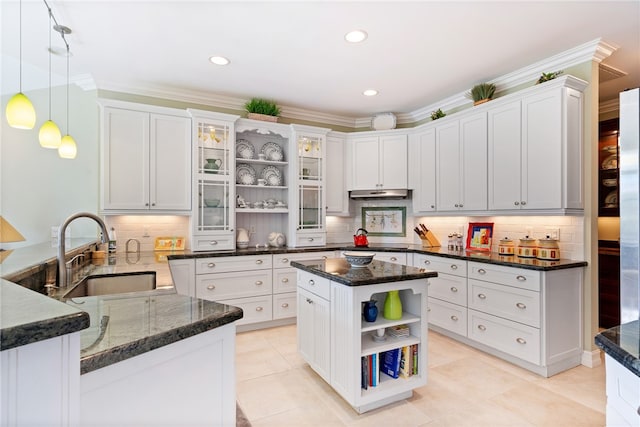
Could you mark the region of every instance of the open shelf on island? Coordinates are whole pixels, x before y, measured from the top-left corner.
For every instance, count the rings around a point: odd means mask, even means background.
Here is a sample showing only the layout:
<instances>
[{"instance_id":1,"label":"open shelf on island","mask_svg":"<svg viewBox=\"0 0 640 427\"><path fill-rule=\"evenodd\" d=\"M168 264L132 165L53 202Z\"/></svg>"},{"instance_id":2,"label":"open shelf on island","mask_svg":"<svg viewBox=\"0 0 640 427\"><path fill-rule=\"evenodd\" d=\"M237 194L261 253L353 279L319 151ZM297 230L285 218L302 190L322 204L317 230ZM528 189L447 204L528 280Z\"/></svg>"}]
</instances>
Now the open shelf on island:
<instances>
[{"instance_id":1,"label":"open shelf on island","mask_svg":"<svg viewBox=\"0 0 640 427\"><path fill-rule=\"evenodd\" d=\"M415 344L420 344L420 339L412 335L400 338L385 334L387 340L379 342L372 339L376 332L370 332L368 333L363 333L361 337L361 357L371 354L378 353Z\"/></svg>"},{"instance_id":2,"label":"open shelf on island","mask_svg":"<svg viewBox=\"0 0 640 427\"><path fill-rule=\"evenodd\" d=\"M397 320L390 320L383 317L381 312L378 316L375 322L368 322L363 319L361 321L361 331L364 332L375 330L382 328L387 328L392 326L411 323L420 321L420 317L407 312L403 312L401 319Z\"/></svg>"}]
</instances>

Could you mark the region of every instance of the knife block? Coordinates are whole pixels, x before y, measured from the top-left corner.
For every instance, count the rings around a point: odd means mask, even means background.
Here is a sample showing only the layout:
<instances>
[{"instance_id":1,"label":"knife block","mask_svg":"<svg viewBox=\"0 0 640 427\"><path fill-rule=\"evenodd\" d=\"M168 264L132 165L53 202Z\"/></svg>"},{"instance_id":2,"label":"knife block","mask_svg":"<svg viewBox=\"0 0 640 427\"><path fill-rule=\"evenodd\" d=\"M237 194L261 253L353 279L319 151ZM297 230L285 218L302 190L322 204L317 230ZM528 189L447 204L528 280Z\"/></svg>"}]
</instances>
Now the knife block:
<instances>
[{"instance_id":1,"label":"knife block","mask_svg":"<svg viewBox=\"0 0 640 427\"><path fill-rule=\"evenodd\" d=\"M422 247L426 248L431 247L440 247L441 245L439 241L435 235L430 231L427 231L425 236L420 236L420 238L422 242Z\"/></svg>"}]
</instances>

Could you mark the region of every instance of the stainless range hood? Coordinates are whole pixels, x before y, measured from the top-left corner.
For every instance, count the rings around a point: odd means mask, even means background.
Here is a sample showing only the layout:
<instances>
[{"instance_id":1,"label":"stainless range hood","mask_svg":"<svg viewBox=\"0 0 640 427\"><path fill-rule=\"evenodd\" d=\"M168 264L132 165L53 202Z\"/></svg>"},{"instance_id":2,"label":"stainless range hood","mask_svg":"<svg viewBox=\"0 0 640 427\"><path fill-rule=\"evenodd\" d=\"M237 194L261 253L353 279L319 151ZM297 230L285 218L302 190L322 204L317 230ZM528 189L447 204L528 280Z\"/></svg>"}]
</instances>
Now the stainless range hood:
<instances>
[{"instance_id":1,"label":"stainless range hood","mask_svg":"<svg viewBox=\"0 0 640 427\"><path fill-rule=\"evenodd\" d=\"M382 199L404 199L408 198L409 194L409 190L403 189L383 190L378 189L374 190L355 190L348 192L351 199L361 200Z\"/></svg>"}]
</instances>

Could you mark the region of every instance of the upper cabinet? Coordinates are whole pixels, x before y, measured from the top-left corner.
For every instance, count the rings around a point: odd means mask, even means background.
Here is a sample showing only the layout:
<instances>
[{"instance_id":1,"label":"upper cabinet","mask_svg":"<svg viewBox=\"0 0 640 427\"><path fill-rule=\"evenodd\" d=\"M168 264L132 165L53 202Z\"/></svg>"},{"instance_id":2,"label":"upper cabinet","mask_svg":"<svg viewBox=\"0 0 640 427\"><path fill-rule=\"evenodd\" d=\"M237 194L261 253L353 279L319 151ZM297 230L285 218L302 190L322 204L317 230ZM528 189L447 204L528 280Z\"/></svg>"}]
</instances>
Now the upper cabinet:
<instances>
[{"instance_id":1,"label":"upper cabinet","mask_svg":"<svg viewBox=\"0 0 640 427\"><path fill-rule=\"evenodd\" d=\"M347 149L346 139L346 135L336 132L332 132L328 134L326 142L326 159L325 163L326 169L325 191L326 197L326 213L329 215L349 215L349 203L347 187L346 164Z\"/></svg>"},{"instance_id":2,"label":"upper cabinet","mask_svg":"<svg viewBox=\"0 0 640 427\"><path fill-rule=\"evenodd\" d=\"M408 188L407 165L407 134L395 134L359 136L349 138L352 150L352 170L353 176L350 190L367 190L404 189Z\"/></svg>"},{"instance_id":3,"label":"upper cabinet","mask_svg":"<svg viewBox=\"0 0 640 427\"><path fill-rule=\"evenodd\" d=\"M408 169L409 187L413 192L412 200L414 212L436 212L436 133L435 128L429 127L409 135L408 162Z\"/></svg>"},{"instance_id":4,"label":"upper cabinet","mask_svg":"<svg viewBox=\"0 0 640 427\"><path fill-rule=\"evenodd\" d=\"M101 164L102 168L101 191L101 209L105 211L131 213L171 212L187 211L191 210L191 121L185 111L114 101L105 101L100 102L102 115L101 126Z\"/></svg>"},{"instance_id":5,"label":"upper cabinet","mask_svg":"<svg viewBox=\"0 0 640 427\"><path fill-rule=\"evenodd\" d=\"M583 209L582 168L582 82L570 76L544 84L546 88L530 92L521 98L488 110L488 124L489 210L550 211L568 212Z\"/></svg>"}]
</instances>

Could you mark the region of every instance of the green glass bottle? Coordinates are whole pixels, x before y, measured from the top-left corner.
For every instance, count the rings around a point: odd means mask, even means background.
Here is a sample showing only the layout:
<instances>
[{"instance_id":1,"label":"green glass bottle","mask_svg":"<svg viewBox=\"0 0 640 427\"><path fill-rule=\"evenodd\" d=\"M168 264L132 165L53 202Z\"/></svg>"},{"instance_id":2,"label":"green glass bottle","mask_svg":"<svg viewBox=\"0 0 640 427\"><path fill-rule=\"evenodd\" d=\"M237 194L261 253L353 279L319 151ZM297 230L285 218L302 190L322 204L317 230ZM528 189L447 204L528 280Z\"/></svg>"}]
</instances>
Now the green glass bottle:
<instances>
[{"instance_id":1,"label":"green glass bottle","mask_svg":"<svg viewBox=\"0 0 640 427\"><path fill-rule=\"evenodd\" d=\"M400 299L398 290L392 290L394 291L389 291L385 299L383 313L384 318L391 320L398 320L402 318L402 304Z\"/></svg>"}]
</instances>

